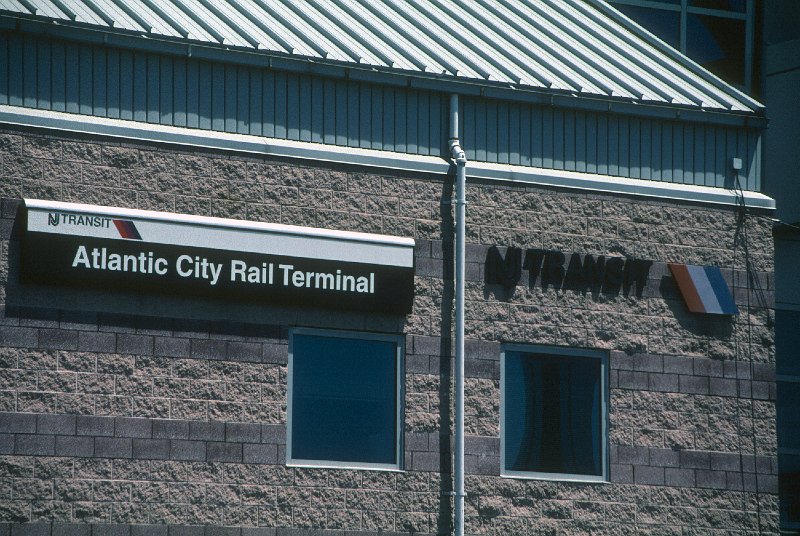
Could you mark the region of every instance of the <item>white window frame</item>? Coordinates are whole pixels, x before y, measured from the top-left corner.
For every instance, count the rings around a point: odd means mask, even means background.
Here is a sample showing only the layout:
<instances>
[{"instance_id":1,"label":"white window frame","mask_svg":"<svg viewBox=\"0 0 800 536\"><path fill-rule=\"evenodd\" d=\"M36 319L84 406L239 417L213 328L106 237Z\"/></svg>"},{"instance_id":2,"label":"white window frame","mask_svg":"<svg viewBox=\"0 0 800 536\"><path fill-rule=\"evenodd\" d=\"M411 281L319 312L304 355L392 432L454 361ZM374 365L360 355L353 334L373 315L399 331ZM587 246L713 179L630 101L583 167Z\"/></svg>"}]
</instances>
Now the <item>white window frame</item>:
<instances>
[{"instance_id":1,"label":"white window frame","mask_svg":"<svg viewBox=\"0 0 800 536\"><path fill-rule=\"evenodd\" d=\"M330 330L314 328L291 328L289 332L287 387L287 410L286 465L296 467L381 470L388 471L403 471L404 448L403 435L404 424L403 420L404 410L404 372L405 337L400 334L389 334L366 332ZM395 463L389 464L345 461L297 459L292 456L292 441L293 411L292 406L294 381L293 374L294 352L294 335L305 335L351 339L389 341L396 344L396 414L395 418L396 450Z\"/></svg>"},{"instance_id":2,"label":"white window frame","mask_svg":"<svg viewBox=\"0 0 800 536\"><path fill-rule=\"evenodd\" d=\"M501 398L500 407L500 471L502 477L523 479L580 482L605 483L609 481L609 457L608 410L609 390L608 386L609 368L608 352L594 349L584 349L550 346L541 346L533 344L505 344L501 350L500 377L500 393ZM515 352L525 352L568 357L586 357L600 360L601 432L601 459L602 475L585 475L577 474L506 470L506 425L505 421L506 401L505 383L506 375L506 355L508 351Z\"/></svg>"}]
</instances>

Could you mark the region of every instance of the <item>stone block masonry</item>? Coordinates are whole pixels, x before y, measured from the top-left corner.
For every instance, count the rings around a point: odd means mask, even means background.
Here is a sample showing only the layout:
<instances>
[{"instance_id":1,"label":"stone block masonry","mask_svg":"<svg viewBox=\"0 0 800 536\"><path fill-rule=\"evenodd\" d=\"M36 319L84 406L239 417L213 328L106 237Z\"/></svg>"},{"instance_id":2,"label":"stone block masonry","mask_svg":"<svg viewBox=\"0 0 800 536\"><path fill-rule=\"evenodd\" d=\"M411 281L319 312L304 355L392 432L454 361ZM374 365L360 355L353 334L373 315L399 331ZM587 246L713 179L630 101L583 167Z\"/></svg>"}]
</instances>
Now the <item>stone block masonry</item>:
<instances>
[{"instance_id":1,"label":"stone block masonry","mask_svg":"<svg viewBox=\"0 0 800 536\"><path fill-rule=\"evenodd\" d=\"M451 435L452 222L449 183L441 177L325 165L20 130L0 130L0 284L0 535L228 535L243 536L449 534L452 516ZM749 258L745 258L736 208L468 181L466 396L467 534L778 534L771 221L753 212L746 218ZM34 300L20 301L27 290L19 285L19 244L15 221L19 199L29 197L414 237L417 243L414 312L402 317L264 307L242 311L227 303L215 308L165 296L94 296L83 305L74 289L49 288ZM304 468L286 466L288 329L298 326L405 334L403 470L399 471ZM508 343L600 349L609 352L609 483L589 483L507 478L500 475L500 351ZM584 255L629 256L654 261L641 297L585 293L530 285L525 276L512 290L485 284L484 261L490 246L547 249ZM669 262L721 266L742 312L732 320L688 314L665 266Z\"/></svg>"}]
</instances>

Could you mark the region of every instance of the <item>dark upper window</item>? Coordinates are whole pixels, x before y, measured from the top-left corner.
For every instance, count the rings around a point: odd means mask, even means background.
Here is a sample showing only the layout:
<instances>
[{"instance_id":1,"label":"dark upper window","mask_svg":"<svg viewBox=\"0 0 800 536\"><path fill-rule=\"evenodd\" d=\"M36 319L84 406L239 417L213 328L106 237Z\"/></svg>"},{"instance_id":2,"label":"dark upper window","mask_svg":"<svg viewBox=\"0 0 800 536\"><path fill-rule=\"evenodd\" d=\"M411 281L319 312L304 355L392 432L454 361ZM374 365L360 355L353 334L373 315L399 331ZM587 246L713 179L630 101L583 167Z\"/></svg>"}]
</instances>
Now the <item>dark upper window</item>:
<instances>
[{"instance_id":1,"label":"dark upper window","mask_svg":"<svg viewBox=\"0 0 800 536\"><path fill-rule=\"evenodd\" d=\"M693 59L728 82L738 86L743 86L745 82L745 21L690 13L687 18L687 30L686 53Z\"/></svg>"},{"instance_id":2,"label":"dark upper window","mask_svg":"<svg viewBox=\"0 0 800 536\"><path fill-rule=\"evenodd\" d=\"M400 367L402 356L402 339L397 336L296 329L291 333L290 343L287 459L291 464L348 467L398 468L400 464Z\"/></svg>"},{"instance_id":3,"label":"dark upper window","mask_svg":"<svg viewBox=\"0 0 800 536\"><path fill-rule=\"evenodd\" d=\"M745 12L746 10L746 0L690 0L688 5L695 7L728 11Z\"/></svg>"},{"instance_id":4,"label":"dark upper window","mask_svg":"<svg viewBox=\"0 0 800 536\"><path fill-rule=\"evenodd\" d=\"M684 2L673 0L609 0L616 8L657 36L727 82L748 91L755 89L754 78L757 74L756 66L758 51L755 45L757 12L755 0L688 0Z\"/></svg>"},{"instance_id":5,"label":"dark upper window","mask_svg":"<svg viewBox=\"0 0 800 536\"><path fill-rule=\"evenodd\" d=\"M615 6L619 10L642 26L674 48L680 49L680 28L681 16L680 11L676 10L656 9L634 5L620 4Z\"/></svg>"},{"instance_id":6,"label":"dark upper window","mask_svg":"<svg viewBox=\"0 0 800 536\"><path fill-rule=\"evenodd\" d=\"M800 332L797 328L800 324L800 311L776 310L775 317L777 392L777 427L780 513L782 529L789 531L798 531L800 527Z\"/></svg>"},{"instance_id":7,"label":"dark upper window","mask_svg":"<svg viewBox=\"0 0 800 536\"><path fill-rule=\"evenodd\" d=\"M502 361L502 401L501 411L502 469L504 475L591 480L605 480L607 473L606 453L607 437L606 396L606 356L604 352L546 347L531 347L509 346L504 351Z\"/></svg>"}]
</instances>

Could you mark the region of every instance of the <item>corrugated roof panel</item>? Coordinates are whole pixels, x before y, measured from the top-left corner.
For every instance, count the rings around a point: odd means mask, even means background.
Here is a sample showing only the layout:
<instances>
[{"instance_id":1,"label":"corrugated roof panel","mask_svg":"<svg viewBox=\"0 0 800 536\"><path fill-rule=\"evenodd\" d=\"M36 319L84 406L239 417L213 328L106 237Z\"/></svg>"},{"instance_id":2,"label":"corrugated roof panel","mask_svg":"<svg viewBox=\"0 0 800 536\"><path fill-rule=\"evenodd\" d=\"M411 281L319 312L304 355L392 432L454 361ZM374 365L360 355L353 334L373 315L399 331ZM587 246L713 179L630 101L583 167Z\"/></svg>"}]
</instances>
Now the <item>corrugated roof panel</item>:
<instances>
[{"instance_id":1,"label":"corrugated roof panel","mask_svg":"<svg viewBox=\"0 0 800 536\"><path fill-rule=\"evenodd\" d=\"M477 79L484 79L480 74L459 61L456 57L447 50L442 48L439 43L388 7L383 5L380 0L359 0L386 24L390 26L400 34L405 36L412 41L427 55L434 59L434 63L424 63L420 71L439 74L447 74ZM418 60L423 60L424 56L417 56ZM398 42L398 46L402 44Z\"/></svg>"},{"instance_id":2,"label":"corrugated roof panel","mask_svg":"<svg viewBox=\"0 0 800 536\"><path fill-rule=\"evenodd\" d=\"M115 31L133 32L170 39L260 51L341 64L354 64L414 76L455 77L488 86L502 86L734 112L761 112L763 106L678 53L601 0L457 0L0 0L0 12L7 15L32 17L68 25L74 22Z\"/></svg>"},{"instance_id":3,"label":"corrugated roof panel","mask_svg":"<svg viewBox=\"0 0 800 536\"><path fill-rule=\"evenodd\" d=\"M652 48L641 42L627 49L628 56L621 56L618 51L612 49L606 44L618 38L625 39L625 31L607 23L610 21L597 16L591 17L582 12L580 3L570 2L572 9L566 9L568 4L556 5L556 9L561 11L560 15L564 18L569 18L585 32L592 32L602 38L598 42L599 50L606 54L618 64L629 70L637 69L642 71L650 78L652 88L665 100L680 104L701 104L714 101L701 92L685 94L676 88L673 80L664 75L665 65L656 61L652 61L648 53ZM722 107L722 103L714 102L715 106ZM617 34L613 34L616 29L621 31Z\"/></svg>"},{"instance_id":4,"label":"corrugated roof panel","mask_svg":"<svg viewBox=\"0 0 800 536\"><path fill-rule=\"evenodd\" d=\"M588 41L583 39L586 33L568 20L564 20L553 5L544 6L538 3L532 3L531 8L538 14L537 23L541 25L544 31L562 43L576 55L582 58L587 64L608 75L616 86L612 91L612 95L632 95L639 100L654 101L663 101L652 86L652 81L648 84L637 76L637 69L621 68L620 62L625 60L598 39Z\"/></svg>"},{"instance_id":5,"label":"corrugated roof panel","mask_svg":"<svg viewBox=\"0 0 800 536\"><path fill-rule=\"evenodd\" d=\"M575 48L573 40L537 13L520 13L515 7L512 0L501 0L505 6L515 22L525 28L534 40L540 40L542 44L560 55L567 62L582 70L589 77L606 88L601 94L608 96L630 99L640 99L642 92L622 82L614 73L602 68L602 63L598 63L595 56L591 51L590 47L581 45L586 54ZM592 94L587 88L582 88L584 94Z\"/></svg>"},{"instance_id":6,"label":"corrugated roof panel","mask_svg":"<svg viewBox=\"0 0 800 536\"><path fill-rule=\"evenodd\" d=\"M346 10L349 15L361 22L373 33L383 37L379 45L393 59L393 65L399 68L413 70L424 70L426 65L436 65L435 70L442 72L446 71L443 66L438 65L436 61L421 48L411 41L402 33L398 32L370 10L361 8L361 5L355 2L341 4L342 9Z\"/></svg>"},{"instance_id":7,"label":"corrugated roof panel","mask_svg":"<svg viewBox=\"0 0 800 536\"><path fill-rule=\"evenodd\" d=\"M53 18L58 18L64 15L58 9L58 8L48 1L38 1L34 4L37 9L37 14L41 16ZM14 0L12 0L14 4L18 3Z\"/></svg>"},{"instance_id":8,"label":"corrugated roof panel","mask_svg":"<svg viewBox=\"0 0 800 536\"><path fill-rule=\"evenodd\" d=\"M535 85L520 73L515 76L513 67L509 67L502 53L490 46L477 35L462 25L457 32L449 31L451 27L444 28L436 22L442 20L451 21L450 17L433 9L427 2L416 2L415 5L401 4L401 0L387 0L392 2L398 12L406 17L409 22L419 27L430 34L447 50L460 52L460 62L470 64L473 69L483 74L486 80L510 83L520 83L524 81L523 85Z\"/></svg>"},{"instance_id":9,"label":"corrugated roof panel","mask_svg":"<svg viewBox=\"0 0 800 536\"><path fill-rule=\"evenodd\" d=\"M723 107L743 111L751 109L745 102L750 101L753 105L757 103L720 80L721 83L726 85L728 91L721 92L710 82L698 73L702 73L707 77L717 78L710 73L694 63L690 58L684 57L684 62L667 61L662 51L637 38L628 28L615 24L605 17L595 17L595 21L600 24L633 49L641 51L646 57L648 63L654 66L650 72L670 85L676 93L684 92L692 98L691 102L698 103L721 102ZM588 16L596 15L596 11L591 10L580 2L574 2L575 8ZM636 24L622 13L618 13L619 17L626 20L631 24ZM697 69L690 69L686 62L696 65ZM639 27L640 32L650 34L644 28ZM651 34L651 39L661 41ZM673 101L683 103L682 99Z\"/></svg>"},{"instance_id":10,"label":"corrugated roof panel","mask_svg":"<svg viewBox=\"0 0 800 536\"><path fill-rule=\"evenodd\" d=\"M542 68L539 72L529 66L538 63L525 60L531 57L521 50L505 36L499 35L491 26L486 24L486 19L470 16L461 5L456 6L449 2L439 2L432 0L430 4L422 4L430 14L437 18L443 17L452 19L454 24L463 28L465 32L459 32L462 42L489 63L497 65L510 80L523 85L542 87L552 87L554 83L553 76L548 77ZM486 50L476 45L482 42L490 42L494 51L502 51L502 54L493 54L491 50ZM558 89L575 89L571 86L554 84Z\"/></svg>"},{"instance_id":11,"label":"corrugated roof panel","mask_svg":"<svg viewBox=\"0 0 800 536\"><path fill-rule=\"evenodd\" d=\"M24 12L29 10L24 5L20 3L15 0L0 0L0 9L9 11Z\"/></svg>"},{"instance_id":12,"label":"corrugated roof panel","mask_svg":"<svg viewBox=\"0 0 800 536\"><path fill-rule=\"evenodd\" d=\"M143 24L147 27L143 31L150 33L177 38L183 36L161 16L140 0L111 0L116 4L122 6L124 5L126 9L132 12L141 19Z\"/></svg>"},{"instance_id":13,"label":"corrugated roof panel","mask_svg":"<svg viewBox=\"0 0 800 536\"><path fill-rule=\"evenodd\" d=\"M385 5L392 17L402 25L403 30L425 45L429 51L438 59L439 63L444 64L448 69L441 74L462 75L466 77L481 80L497 80L503 78L492 66L483 65L482 61L466 53L460 43L452 38L447 29L436 25L420 14L409 5L400 4L391 0L371 0L374 7L386 2L391 2L391 6ZM382 13L387 13L386 9L378 9ZM435 71L428 69L430 73Z\"/></svg>"},{"instance_id":14,"label":"corrugated roof panel","mask_svg":"<svg viewBox=\"0 0 800 536\"><path fill-rule=\"evenodd\" d=\"M185 13L172 2L159 0L144 0L151 9L160 16L164 17L166 22L174 29L186 37L186 39L208 43L220 44L220 40L212 34L208 32L191 17L187 17Z\"/></svg>"},{"instance_id":15,"label":"corrugated roof panel","mask_svg":"<svg viewBox=\"0 0 800 536\"><path fill-rule=\"evenodd\" d=\"M463 5L463 9L468 11L474 16L482 12L485 22L496 32L504 35L513 42L514 46L524 51L524 55L534 59L541 58L541 61L536 61L532 64L533 68L550 81L551 87L561 89L572 89L580 92L585 88L594 93L604 93L602 89L545 49L516 27L509 24L508 18L514 15L504 11L504 7L496 0L487 3L484 1L483 5L467 3Z\"/></svg>"},{"instance_id":16,"label":"corrugated roof panel","mask_svg":"<svg viewBox=\"0 0 800 536\"><path fill-rule=\"evenodd\" d=\"M361 64L377 65L384 67L390 66L371 51L364 36L369 35L352 20L346 20L347 24L337 21L337 7L335 3L324 0L303 0L299 1L289 0L292 5L298 13L308 14L309 10L314 14L306 20L317 24L333 42L337 43L343 52L349 56L350 61ZM345 19L350 18L345 15ZM307 2L304 6L303 2Z\"/></svg>"},{"instance_id":17,"label":"corrugated roof panel","mask_svg":"<svg viewBox=\"0 0 800 536\"><path fill-rule=\"evenodd\" d=\"M506 82L534 86L541 86L541 84L535 84L520 72L509 64L504 54L500 54L497 50L483 50L478 46L485 41L467 26L458 24L452 20L452 15L438 10L428 3L419 2L416 9L409 6L406 10L415 24L422 24L429 32L436 32L438 28L430 21L441 20L451 20L453 26L460 29L456 32L445 32L438 34L444 46L452 50L460 50L462 54L462 60L470 62L478 70L485 73L488 80ZM391 0L396 3L401 0Z\"/></svg>"},{"instance_id":18,"label":"corrugated roof panel","mask_svg":"<svg viewBox=\"0 0 800 536\"><path fill-rule=\"evenodd\" d=\"M114 22L114 27L134 31L147 31L147 28L143 26L117 5L110 1L106 0L82 0L94 11L100 14L104 19L108 18Z\"/></svg>"},{"instance_id":19,"label":"corrugated roof panel","mask_svg":"<svg viewBox=\"0 0 800 536\"><path fill-rule=\"evenodd\" d=\"M181 9L185 15L189 17L198 25L202 27L205 31L223 44L239 47L249 47L256 48L257 45L243 37L241 28L235 27L233 22L219 16L214 8L209 3L193 0L173 0L173 3Z\"/></svg>"},{"instance_id":20,"label":"corrugated roof panel","mask_svg":"<svg viewBox=\"0 0 800 536\"><path fill-rule=\"evenodd\" d=\"M108 25L107 21L105 20L92 10L86 3L81 0L60 0L65 6L77 16L77 22L81 22L96 25Z\"/></svg>"},{"instance_id":21,"label":"corrugated roof panel","mask_svg":"<svg viewBox=\"0 0 800 536\"><path fill-rule=\"evenodd\" d=\"M281 4L272 5L262 0L234 0L241 12L250 12L252 18L258 21L261 28L272 38L280 44L274 48L278 50L282 47L288 54L298 54L313 57L325 57L325 49L335 46L317 32L298 16ZM307 40L302 37L304 33L312 34Z\"/></svg>"},{"instance_id":22,"label":"corrugated roof panel","mask_svg":"<svg viewBox=\"0 0 800 536\"><path fill-rule=\"evenodd\" d=\"M406 59L403 54L389 48L385 44L382 39L377 39L373 40L364 40L363 44L378 62L382 62L384 66L409 70L415 70L420 68ZM377 35L374 30L360 21L358 17L354 16L352 10L345 10L340 6L327 2L328 15L334 19L333 22L336 27L343 27L348 29L348 34L357 35Z\"/></svg>"},{"instance_id":23,"label":"corrugated roof panel","mask_svg":"<svg viewBox=\"0 0 800 536\"><path fill-rule=\"evenodd\" d=\"M560 44L537 30L525 19L507 5L507 0L481 0L485 8L496 10L499 17L503 17L503 22L521 35L531 47L540 47L545 53L535 55L548 60L548 64L551 68L556 69L567 79L585 83L579 85L580 91L592 94L611 95L615 86L607 77L589 65L579 60L575 55ZM585 84L586 79L590 82Z\"/></svg>"}]
</instances>

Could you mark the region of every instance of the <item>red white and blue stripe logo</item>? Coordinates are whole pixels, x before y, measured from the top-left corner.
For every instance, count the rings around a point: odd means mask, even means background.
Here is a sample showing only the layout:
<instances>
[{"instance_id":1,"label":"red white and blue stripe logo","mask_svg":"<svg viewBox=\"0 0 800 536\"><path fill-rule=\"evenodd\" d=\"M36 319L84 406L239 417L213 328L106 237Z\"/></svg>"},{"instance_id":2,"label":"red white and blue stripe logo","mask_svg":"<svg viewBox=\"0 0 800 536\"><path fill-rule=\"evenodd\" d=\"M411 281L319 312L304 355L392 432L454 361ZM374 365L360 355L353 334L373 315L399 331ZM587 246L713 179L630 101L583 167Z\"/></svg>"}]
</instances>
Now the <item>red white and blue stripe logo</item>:
<instances>
[{"instance_id":1,"label":"red white and blue stripe logo","mask_svg":"<svg viewBox=\"0 0 800 536\"><path fill-rule=\"evenodd\" d=\"M736 315L739 311L734 301L729 288L723 277L719 267L708 267L670 263L669 267L690 312L723 315Z\"/></svg>"},{"instance_id":2,"label":"red white and blue stripe logo","mask_svg":"<svg viewBox=\"0 0 800 536\"><path fill-rule=\"evenodd\" d=\"M113 223L117 229L121 237L125 239L138 240L143 240L135 225L133 221L128 220L112 219Z\"/></svg>"}]
</instances>

